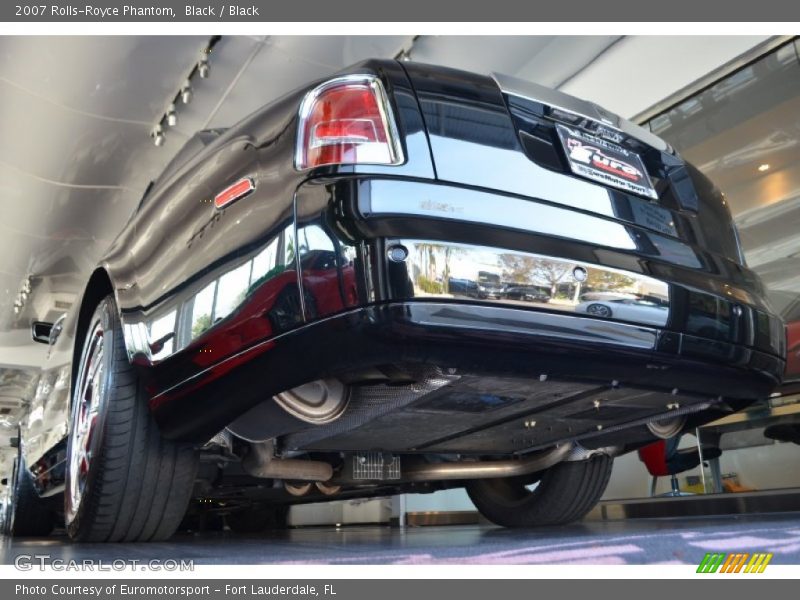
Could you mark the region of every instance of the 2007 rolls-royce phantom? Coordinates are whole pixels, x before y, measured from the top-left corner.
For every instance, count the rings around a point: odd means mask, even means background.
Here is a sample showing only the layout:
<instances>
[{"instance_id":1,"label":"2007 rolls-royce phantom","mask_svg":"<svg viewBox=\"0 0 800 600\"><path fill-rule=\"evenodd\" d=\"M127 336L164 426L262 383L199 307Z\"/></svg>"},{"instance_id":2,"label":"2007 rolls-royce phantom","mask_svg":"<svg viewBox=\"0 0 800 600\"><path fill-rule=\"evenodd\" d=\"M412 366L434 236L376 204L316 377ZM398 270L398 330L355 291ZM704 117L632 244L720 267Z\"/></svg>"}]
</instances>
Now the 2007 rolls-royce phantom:
<instances>
[{"instance_id":1,"label":"2007 rolls-royce phantom","mask_svg":"<svg viewBox=\"0 0 800 600\"><path fill-rule=\"evenodd\" d=\"M61 514L70 537L80 541L147 541L170 537L188 510L217 512L234 530L258 530L279 522L289 504L465 487L480 512L497 524L513 527L552 525L578 520L598 502L608 481L614 457L703 424L767 396L780 381L786 355L783 322L771 312L759 279L747 268L724 195L659 137L591 103L506 75L487 76L419 64L372 59L285 96L226 130L200 131L172 159L88 279L80 302L50 333L52 365L41 375L45 385L27 410L47 418L23 419L10 528L15 535L47 534ZM514 289L537 290L524 299Z\"/></svg>"}]
</instances>

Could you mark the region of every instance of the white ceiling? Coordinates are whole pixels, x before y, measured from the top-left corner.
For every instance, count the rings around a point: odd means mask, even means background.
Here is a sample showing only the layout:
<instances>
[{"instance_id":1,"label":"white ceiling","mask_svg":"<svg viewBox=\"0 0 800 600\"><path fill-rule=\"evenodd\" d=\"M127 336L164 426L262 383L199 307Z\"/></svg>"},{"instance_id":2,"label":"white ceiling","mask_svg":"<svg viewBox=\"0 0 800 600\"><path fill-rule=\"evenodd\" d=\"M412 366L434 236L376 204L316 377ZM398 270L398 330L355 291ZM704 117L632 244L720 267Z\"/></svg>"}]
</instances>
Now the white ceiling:
<instances>
[{"instance_id":1,"label":"white ceiling","mask_svg":"<svg viewBox=\"0 0 800 600\"><path fill-rule=\"evenodd\" d=\"M627 118L633 117L735 58L767 40L768 36L626 36L560 88L565 92L581 97L585 97Z\"/></svg>"}]
</instances>

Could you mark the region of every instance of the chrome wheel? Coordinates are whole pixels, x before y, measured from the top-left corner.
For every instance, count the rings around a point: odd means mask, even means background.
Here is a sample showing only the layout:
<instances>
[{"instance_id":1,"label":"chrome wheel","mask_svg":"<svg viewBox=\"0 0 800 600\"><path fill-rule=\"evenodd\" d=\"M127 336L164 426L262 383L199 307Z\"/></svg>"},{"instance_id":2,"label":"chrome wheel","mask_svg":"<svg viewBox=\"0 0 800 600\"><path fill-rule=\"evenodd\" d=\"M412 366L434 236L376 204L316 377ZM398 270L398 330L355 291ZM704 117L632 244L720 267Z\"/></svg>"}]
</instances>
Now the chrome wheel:
<instances>
[{"instance_id":1,"label":"chrome wheel","mask_svg":"<svg viewBox=\"0 0 800 600\"><path fill-rule=\"evenodd\" d=\"M600 304L592 304L587 307L587 313L597 316L606 318L611 317L612 314L611 309L604 305Z\"/></svg>"},{"instance_id":2,"label":"chrome wheel","mask_svg":"<svg viewBox=\"0 0 800 600\"><path fill-rule=\"evenodd\" d=\"M102 324L99 320L93 327L86 343L83 359L80 367L74 400L69 446L68 469L68 487L67 518L72 521L79 508L88 479L93 455L93 442L103 393L104 333Z\"/></svg>"}]
</instances>

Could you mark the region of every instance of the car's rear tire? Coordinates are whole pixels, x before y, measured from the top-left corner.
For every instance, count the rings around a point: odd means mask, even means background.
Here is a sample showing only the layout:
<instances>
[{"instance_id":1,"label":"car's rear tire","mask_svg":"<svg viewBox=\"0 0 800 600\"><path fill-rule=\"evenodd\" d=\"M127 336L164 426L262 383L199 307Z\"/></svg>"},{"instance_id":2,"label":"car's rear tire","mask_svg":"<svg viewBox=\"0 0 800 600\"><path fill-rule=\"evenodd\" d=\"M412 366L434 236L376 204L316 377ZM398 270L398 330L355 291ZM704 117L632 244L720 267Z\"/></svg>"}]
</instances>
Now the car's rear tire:
<instances>
[{"instance_id":1,"label":"car's rear tire","mask_svg":"<svg viewBox=\"0 0 800 600\"><path fill-rule=\"evenodd\" d=\"M538 483L534 476L497 479L485 479L472 481L467 486L468 495L482 515L493 523L506 527L516 528L566 524L581 519L594 507L604 492L611 473L613 459L604 455L599 455L584 461L562 462L538 474ZM533 490L529 489L532 483L537 483Z\"/></svg>"},{"instance_id":2,"label":"car's rear tire","mask_svg":"<svg viewBox=\"0 0 800 600\"><path fill-rule=\"evenodd\" d=\"M274 529L284 529L287 525L287 521L289 506L283 505L254 504L242 510L231 513L226 516L226 523L231 530L238 533L252 533L261 532Z\"/></svg>"},{"instance_id":3,"label":"car's rear tire","mask_svg":"<svg viewBox=\"0 0 800 600\"><path fill-rule=\"evenodd\" d=\"M172 535L180 523L191 495L198 463L198 454L192 446L163 439L147 407L148 397L140 378L128 359L114 297L109 295L99 303L88 325L72 397L72 414L68 443L65 500L65 523L69 536L76 541L107 542L164 540Z\"/></svg>"},{"instance_id":4,"label":"car's rear tire","mask_svg":"<svg viewBox=\"0 0 800 600\"><path fill-rule=\"evenodd\" d=\"M32 478L25 464L20 451L18 458L14 462L12 477L10 481L12 488L9 500L10 504L4 520L4 534L14 537L36 537L47 536L52 532L55 522L55 515L47 499L40 498L35 489Z\"/></svg>"}]
</instances>

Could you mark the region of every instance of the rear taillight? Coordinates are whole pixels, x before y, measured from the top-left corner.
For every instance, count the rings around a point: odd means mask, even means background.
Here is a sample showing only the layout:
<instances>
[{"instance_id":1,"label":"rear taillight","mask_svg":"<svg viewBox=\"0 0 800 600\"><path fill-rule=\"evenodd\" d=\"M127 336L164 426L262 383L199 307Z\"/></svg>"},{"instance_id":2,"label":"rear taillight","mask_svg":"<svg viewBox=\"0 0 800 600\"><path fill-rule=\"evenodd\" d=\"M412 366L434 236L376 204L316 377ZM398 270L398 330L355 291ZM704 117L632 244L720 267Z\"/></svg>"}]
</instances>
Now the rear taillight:
<instances>
[{"instance_id":1,"label":"rear taillight","mask_svg":"<svg viewBox=\"0 0 800 600\"><path fill-rule=\"evenodd\" d=\"M348 75L324 83L307 94L300 107L295 163L295 167L300 170L335 164L381 164L392 165L401 164L404 160L394 119L385 89L376 77L368 75Z\"/></svg>"}]
</instances>

